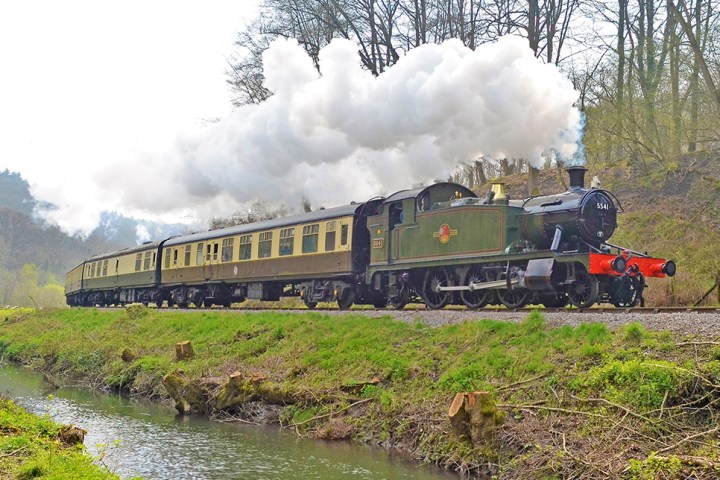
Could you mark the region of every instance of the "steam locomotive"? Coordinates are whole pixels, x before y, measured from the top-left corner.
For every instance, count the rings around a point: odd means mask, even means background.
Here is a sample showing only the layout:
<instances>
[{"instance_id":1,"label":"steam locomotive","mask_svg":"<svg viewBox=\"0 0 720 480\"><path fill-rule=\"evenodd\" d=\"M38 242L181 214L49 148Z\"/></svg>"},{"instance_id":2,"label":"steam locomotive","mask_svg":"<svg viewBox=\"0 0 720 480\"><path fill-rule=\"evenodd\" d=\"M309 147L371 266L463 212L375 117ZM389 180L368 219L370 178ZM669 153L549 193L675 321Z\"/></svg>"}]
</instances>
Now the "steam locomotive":
<instances>
[{"instance_id":1,"label":"steam locomotive","mask_svg":"<svg viewBox=\"0 0 720 480\"><path fill-rule=\"evenodd\" d=\"M649 256L608 242L617 227L617 214L623 210L618 199L608 190L584 187L585 167L570 167L570 190L557 194L510 201L498 183L482 199L463 185L445 182L345 206L249 224L174 237L86 259L68 273L65 291L69 306L112 305L139 302L180 307L226 305L252 299L274 301L283 296L300 296L309 309L322 301L335 301L342 310L356 304L401 308L410 302L421 302L433 310L460 303L474 310L493 303L515 308L531 303L560 308L569 304L585 309L597 303L610 303L618 307L642 306L645 278L673 276L677 270L674 261Z\"/></svg>"}]
</instances>

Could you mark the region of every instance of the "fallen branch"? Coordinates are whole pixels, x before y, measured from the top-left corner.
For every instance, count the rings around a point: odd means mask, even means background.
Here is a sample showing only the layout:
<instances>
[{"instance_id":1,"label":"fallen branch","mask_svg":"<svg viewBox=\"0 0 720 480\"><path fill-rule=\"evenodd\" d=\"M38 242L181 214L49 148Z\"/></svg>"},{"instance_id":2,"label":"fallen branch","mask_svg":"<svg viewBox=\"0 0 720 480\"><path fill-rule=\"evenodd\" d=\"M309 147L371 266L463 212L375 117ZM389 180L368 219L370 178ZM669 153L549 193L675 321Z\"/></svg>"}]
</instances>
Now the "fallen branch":
<instances>
[{"instance_id":1,"label":"fallen branch","mask_svg":"<svg viewBox=\"0 0 720 480\"><path fill-rule=\"evenodd\" d=\"M500 387L496 389L497 392L509 390L515 387L530 383L543 378L549 375L549 372L527 379L518 381L508 385Z\"/></svg>"},{"instance_id":2,"label":"fallen branch","mask_svg":"<svg viewBox=\"0 0 720 480\"><path fill-rule=\"evenodd\" d=\"M0 458L12 457L17 454L26 449L27 447L28 446L23 446L15 450L5 454L0 454Z\"/></svg>"},{"instance_id":3,"label":"fallen branch","mask_svg":"<svg viewBox=\"0 0 720 480\"><path fill-rule=\"evenodd\" d=\"M532 404L517 405L509 404L497 404L497 408L525 409L532 409L552 411L560 412L564 413L573 414L596 417L602 418L606 418L606 416L598 414L593 413L574 410L565 409L556 407L549 407L540 405Z\"/></svg>"},{"instance_id":4,"label":"fallen branch","mask_svg":"<svg viewBox=\"0 0 720 480\"><path fill-rule=\"evenodd\" d=\"M694 341L690 342L684 342L676 343L676 346L698 345L720 345L720 342L712 341Z\"/></svg>"},{"instance_id":5,"label":"fallen branch","mask_svg":"<svg viewBox=\"0 0 720 480\"><path fill-rule=\"evenodd\" d=\"M313 417L309 419L305 420L301 422L291 424L291 426L297 427L304 424L320 419L332 416L349 409L353 407L373 400L373 398L368 398L353 403L347 406L329 413Z\"/></svg>"},{"instance_id":6,"label":"fallen branch","mask_svg":"<svg viewBox=\"0 0 720 480\"><path fill-rule=\"evenodd\" d=\"M709 460L703 457L688 456L682 455L669 457L663 456L654 456L653 458L661 462L667 462L676 459L682 463L691 466L698 466L710 469L720 468L720 462L714 461Z\"/></svg>"},{"instance_id":7,"label":"fallen branch","mask_svg":"<svg viewBox=\"0 0 720 480\"><path fill-rule=\"evenodd\" d=\"M586 402L603 403L623 411L632 416L638 418L647 422L654 426L657 426L665 430L668 430L668 428L662 425L660 425L655 421L643 415L633 411L621 405L614 403L602 398L583 398L572 395L572 398L582 402Z\"/></svg>"},{"instance_id":8,"label":"fallen branch","mask_svg":"<svg viewBox=\"0 0 720 480\"><path fill-rule=\"evenodd\" d=\"M663 453L671 450L676 448L682 444L695 438L711 434L720 430L720 424L714 428L709 430L690 435L684 438L675 444L664 448L657 451L656 453Z\"/></svg>"}]
</instances>

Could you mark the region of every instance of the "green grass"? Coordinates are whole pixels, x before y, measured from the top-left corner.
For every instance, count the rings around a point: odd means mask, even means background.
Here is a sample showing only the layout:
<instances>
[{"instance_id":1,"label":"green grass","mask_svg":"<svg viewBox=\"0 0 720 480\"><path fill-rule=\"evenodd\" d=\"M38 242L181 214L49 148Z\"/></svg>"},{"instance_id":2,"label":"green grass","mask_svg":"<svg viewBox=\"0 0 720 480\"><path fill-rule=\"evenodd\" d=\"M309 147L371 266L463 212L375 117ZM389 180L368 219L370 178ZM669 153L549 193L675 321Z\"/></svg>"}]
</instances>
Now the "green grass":
<instances>
[{"instance_id":1,"label":"green grass","mask_svg":"<svg viewBox=\"0 0 720 480\"><path fill-rule=\"evenodd\" d=\"M94 464L82 446L65 447L58 440L58 434L62 426L53 422L48 418L31 415L8 399L0 396L0 478L12 478L20 480L39 478L50 480L104 480L120 478Z\"/></svg>"},{"instance_id":2,"label":"green grass","mask_svg":"<svg viewBox=\"0 0 720 480\"><path fill-rule=\"evenodd\" d=\"M448 435L446 411L457 392L490 391L516 422L527 421L527 406L515 411L513 405L558 407L563 411L579 410L592 414L586 417L566 417L572 426L568 433L581 438L602 436L604 428L623 419L612 417L602 423L591 416L631 410L636 420L715 392L699 389L699 380L714 385L720 384L720 350L710 345L686 351L677 350L678 339L668 332L650 331L635 323L612 332L604 323L548 328L540 311L517 323L481 319L432 329L419 322L403 323L387 317L369 318L358 312L339 315L311 312L301 314L272 311L247 313L218 310L191 312L135 308L127 310L70 309L35 312L0 311L0 357L29 364L60 376L94 380L109 387L155 397L168 396L161 382L162 377L179 369L191 380L207 377L226 379L231 372L268 379L278 391L302 399L282 408L279 416L285 424L303 423L301 429L313 428L315 418L329 418L334 411L344 412L357 440L410 445L428 459L440 461L456 454L470 455ZM192 342L196 357L178 363L175 359L175 344L187 340ZM528 453L507 451L499 457L518 455L507 468L519 468ZM632 427L652 438L657 422ZM119 356L125 347L137 355L132 361L124 362ZM362 399L363 409L354 413L345 407ZM536 450L544 455L556 448L551 445ZM582 428L577 428L577 418L588 420ZM366 384L375 376L381 380L375 385Z\"/></svg>"}]
</instances>

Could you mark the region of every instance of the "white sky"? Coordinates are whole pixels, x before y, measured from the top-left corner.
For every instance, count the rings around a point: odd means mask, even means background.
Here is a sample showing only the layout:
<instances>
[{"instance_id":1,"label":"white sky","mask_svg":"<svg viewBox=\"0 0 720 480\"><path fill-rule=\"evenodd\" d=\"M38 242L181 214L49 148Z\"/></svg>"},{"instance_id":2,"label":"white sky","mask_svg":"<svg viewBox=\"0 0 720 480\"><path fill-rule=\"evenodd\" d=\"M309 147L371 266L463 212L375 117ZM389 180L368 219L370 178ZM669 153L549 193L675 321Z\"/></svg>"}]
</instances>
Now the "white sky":
<instances>
[{"instance_id":1,"label":"white sky","mask_svg":"<svg viewBox=\"0 0 720 480\"><path fill-rule=\"evenodd\" d=\"M230 109L230 91L226 84L227 59L235 52L233 45L237 33L256 11L258 0L213 0L205 2L181 0L124 1L70 0L62 2L48 0L0 1L0 170L18 171L30 182L34 196L67 207L67 215L56 219L67 229L92 227L101 209L122 210L119 205L96 188L91 174L100 168L115 164L120 169L125 160L136 158L139 152L168 148L180 132L197 128L204 119L226 116Z\"/></svg>"}]
</instances>

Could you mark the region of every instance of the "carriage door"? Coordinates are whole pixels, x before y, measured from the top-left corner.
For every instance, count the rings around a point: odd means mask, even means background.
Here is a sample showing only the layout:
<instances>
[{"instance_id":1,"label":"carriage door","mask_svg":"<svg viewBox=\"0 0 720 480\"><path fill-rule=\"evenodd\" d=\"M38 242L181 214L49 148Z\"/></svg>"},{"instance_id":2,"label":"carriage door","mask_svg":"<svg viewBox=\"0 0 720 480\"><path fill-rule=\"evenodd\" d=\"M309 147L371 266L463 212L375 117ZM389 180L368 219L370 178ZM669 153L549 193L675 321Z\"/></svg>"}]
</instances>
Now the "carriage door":
<instances>
[{"instance_id":1,"label":"carriage door","mask_svg":"<svg viewBox=\"0 0 720 480\"><path fill-rule=\"evenodd\" d=\"M207 280L213 280L217 275L217 270L219 262L219 242L208 242L206 245L204 266L205 278Z\"/></svg>"},{"instance_id":2,"label":"carriage door","mask_svg":"<svg viewBox=\"0 0 720 480\"><path fill-rule=\"evenodd\" d=\"M395 260L397 260L397 248L399 240L399 232L398 228L402 225L404 216L403 211L403 201L397 201L389 204L388 215L388 219L389 223L386 235L386 239L387 243L386 248L388 263L391 263Z\"/></svg>"}]
</instances>

